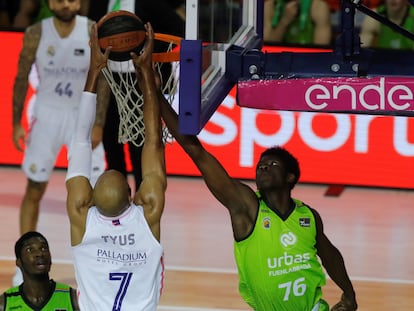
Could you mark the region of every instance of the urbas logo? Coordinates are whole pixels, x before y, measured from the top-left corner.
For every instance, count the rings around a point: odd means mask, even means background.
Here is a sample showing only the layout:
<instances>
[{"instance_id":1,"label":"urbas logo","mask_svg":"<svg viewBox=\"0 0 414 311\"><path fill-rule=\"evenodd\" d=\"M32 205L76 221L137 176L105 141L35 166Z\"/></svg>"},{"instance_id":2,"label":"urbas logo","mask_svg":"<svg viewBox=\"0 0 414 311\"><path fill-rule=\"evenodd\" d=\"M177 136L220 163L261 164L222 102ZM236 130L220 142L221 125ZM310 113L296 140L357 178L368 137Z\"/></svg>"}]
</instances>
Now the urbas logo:
<instances>
[{"instance_id":1,"label":"urbas logo","mask_svg":"<svg viewBox=\"0 0 414 311\"><path fill-rule=\"evenodd\" d=\"M286 266L290 266L294 264L301 264L305 263L310 260L310 253L291 255L284 251L284 255L279 257L269 258L268 259L268 268L272 269L277 268L281 268Z\"/></svg>"}]
</instances>

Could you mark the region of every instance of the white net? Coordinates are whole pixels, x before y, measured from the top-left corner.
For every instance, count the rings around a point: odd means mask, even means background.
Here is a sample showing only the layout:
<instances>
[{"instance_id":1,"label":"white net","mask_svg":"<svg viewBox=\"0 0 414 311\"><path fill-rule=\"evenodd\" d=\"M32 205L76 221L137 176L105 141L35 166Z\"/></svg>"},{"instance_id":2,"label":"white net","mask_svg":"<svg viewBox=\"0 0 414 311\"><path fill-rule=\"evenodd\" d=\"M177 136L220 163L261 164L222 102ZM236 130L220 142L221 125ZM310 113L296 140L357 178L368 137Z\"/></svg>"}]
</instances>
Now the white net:
<instances>
[{"instance_id":1,"label":"white net","mask_svg":"<svg viewBox=\"0 0 414 311\"><path fill-rule=\"evenodd\" d=\"M121 143L131 142L138 147L143 145L145 138L145 129L142 110L143 101L143 97L139 90L132 60L121 62L109 61L107 67L102 70L103 74L107 81L116 100L119 114L120 121L118 131L118 142ZM162 80L162 90L165 95L167 100L171 105L175 105L174 103L178 98L179 62L166 63L158 62L154 65ZM169 132L166 126L163 126L163 138L164 142L172 141L172 136ZM173 47L172 42L169 47L170 51Z\"/></svg>"}]
</instances>

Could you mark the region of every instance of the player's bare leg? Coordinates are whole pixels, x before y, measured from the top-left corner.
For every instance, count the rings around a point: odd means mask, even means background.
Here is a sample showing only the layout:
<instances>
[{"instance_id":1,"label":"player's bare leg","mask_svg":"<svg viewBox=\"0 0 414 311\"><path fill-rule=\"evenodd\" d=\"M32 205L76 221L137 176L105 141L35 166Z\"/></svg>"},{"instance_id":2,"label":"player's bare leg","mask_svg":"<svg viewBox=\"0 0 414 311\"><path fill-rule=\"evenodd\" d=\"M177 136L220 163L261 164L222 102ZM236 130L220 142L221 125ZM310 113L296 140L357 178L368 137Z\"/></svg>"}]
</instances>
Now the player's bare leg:
<instances>
[{"instance_id":1,"label":"player's bare leg","mask_svg":"<svg viewBox=\"0 0 414 311\"><path fill-rule=\"evenodd\" d=\"M23 234L29 231L35 231L37 226L38 219L39 213L40 202L46 190L48 182L36 182L29 179L26 188L25 194L22 201L20 209L20 234Z\"/></svg>"}]
</instances>

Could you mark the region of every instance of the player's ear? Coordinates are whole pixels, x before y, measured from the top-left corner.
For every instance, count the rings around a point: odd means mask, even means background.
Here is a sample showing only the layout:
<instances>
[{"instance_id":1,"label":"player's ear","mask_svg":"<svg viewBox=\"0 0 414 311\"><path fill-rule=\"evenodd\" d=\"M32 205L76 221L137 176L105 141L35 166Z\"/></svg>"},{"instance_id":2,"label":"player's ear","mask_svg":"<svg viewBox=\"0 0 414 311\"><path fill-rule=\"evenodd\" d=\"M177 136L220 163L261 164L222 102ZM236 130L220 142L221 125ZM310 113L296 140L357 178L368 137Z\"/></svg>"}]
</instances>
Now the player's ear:
<instances>
[{"instance_id":1,"label":"player's ear","mask_svg":"<svg viewBox=\"0 0 414 311\"><path fill-rule=\"evenodd\" d=\"M17 259L16 260L16 266L20 268L22 271L22 266L21 259L19 258Z\"/></svg>"},{"instance_id":2,"label":"player's ear","mask_svg":"<svg viewBox=\"0 0 414 311\"><path fill-rule=\"evenodd\" d=\"M296 178L295 174L291 173L288 173L287 176L287 182L292 184L294 183Z\"/></svg>"}]
</instances>

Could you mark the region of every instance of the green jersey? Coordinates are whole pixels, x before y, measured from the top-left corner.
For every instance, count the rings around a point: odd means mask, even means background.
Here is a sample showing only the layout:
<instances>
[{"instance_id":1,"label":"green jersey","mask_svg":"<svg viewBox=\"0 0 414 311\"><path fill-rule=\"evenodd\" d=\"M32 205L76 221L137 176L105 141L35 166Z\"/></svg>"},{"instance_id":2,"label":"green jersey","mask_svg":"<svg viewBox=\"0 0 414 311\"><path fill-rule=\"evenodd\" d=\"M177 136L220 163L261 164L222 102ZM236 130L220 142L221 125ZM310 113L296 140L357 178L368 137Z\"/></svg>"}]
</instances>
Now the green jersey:
<instances>
[{"instance_id":1,"label":"green jersey","mask_svg":"<svg viewBox=\"0 0 414 311\"><path fill-rule=\"evenodd\" d=\"M282 219L261 200L255 226L249 237L242 241L234 243L235 259L237 264L239 276L239 291L242 297L254 310L267 311L293 311L329 310L327 303L322 300L322 292L321 288L327 281L316 253L316 228L315 219L311 209L299 200L294 199L295 208L286 220Z\"/></svg>"},{"instance_id":2,"label":"green jersey","mask_svg":"<svg viewBox=\"0 0 414 311\"><path fill-rule=\"evenodd\" d=\"M52 281L53 285L52 290L49 297L41 306L37 307L32 305L25 296L21 290L19 286L8 289L4 294L5 306L4 310L7 311L17 310L22 311L52 311L56 310L63 311L72 311L73 309L71 295L71 290L70 286Z\"/></svg>"},{"instance_id":3,"label":"green jersey","mask_svg":"<svg viewBox=\"0 0 414 311\"><path fill-rule=\"evenodd\" d=\"M414 49L414 41L400 34L393 30L389 27L385 25L381 24L380 29L378 36L378 41L375 46L379 48L410 50ZM405 29L412 33L414 32L414 7L410 6L407 10L407 13L402 22L400 26ZM387 12L385 6L380 6L377 10L380 15L387 17Z\"/></svg>"}]
</instances>

